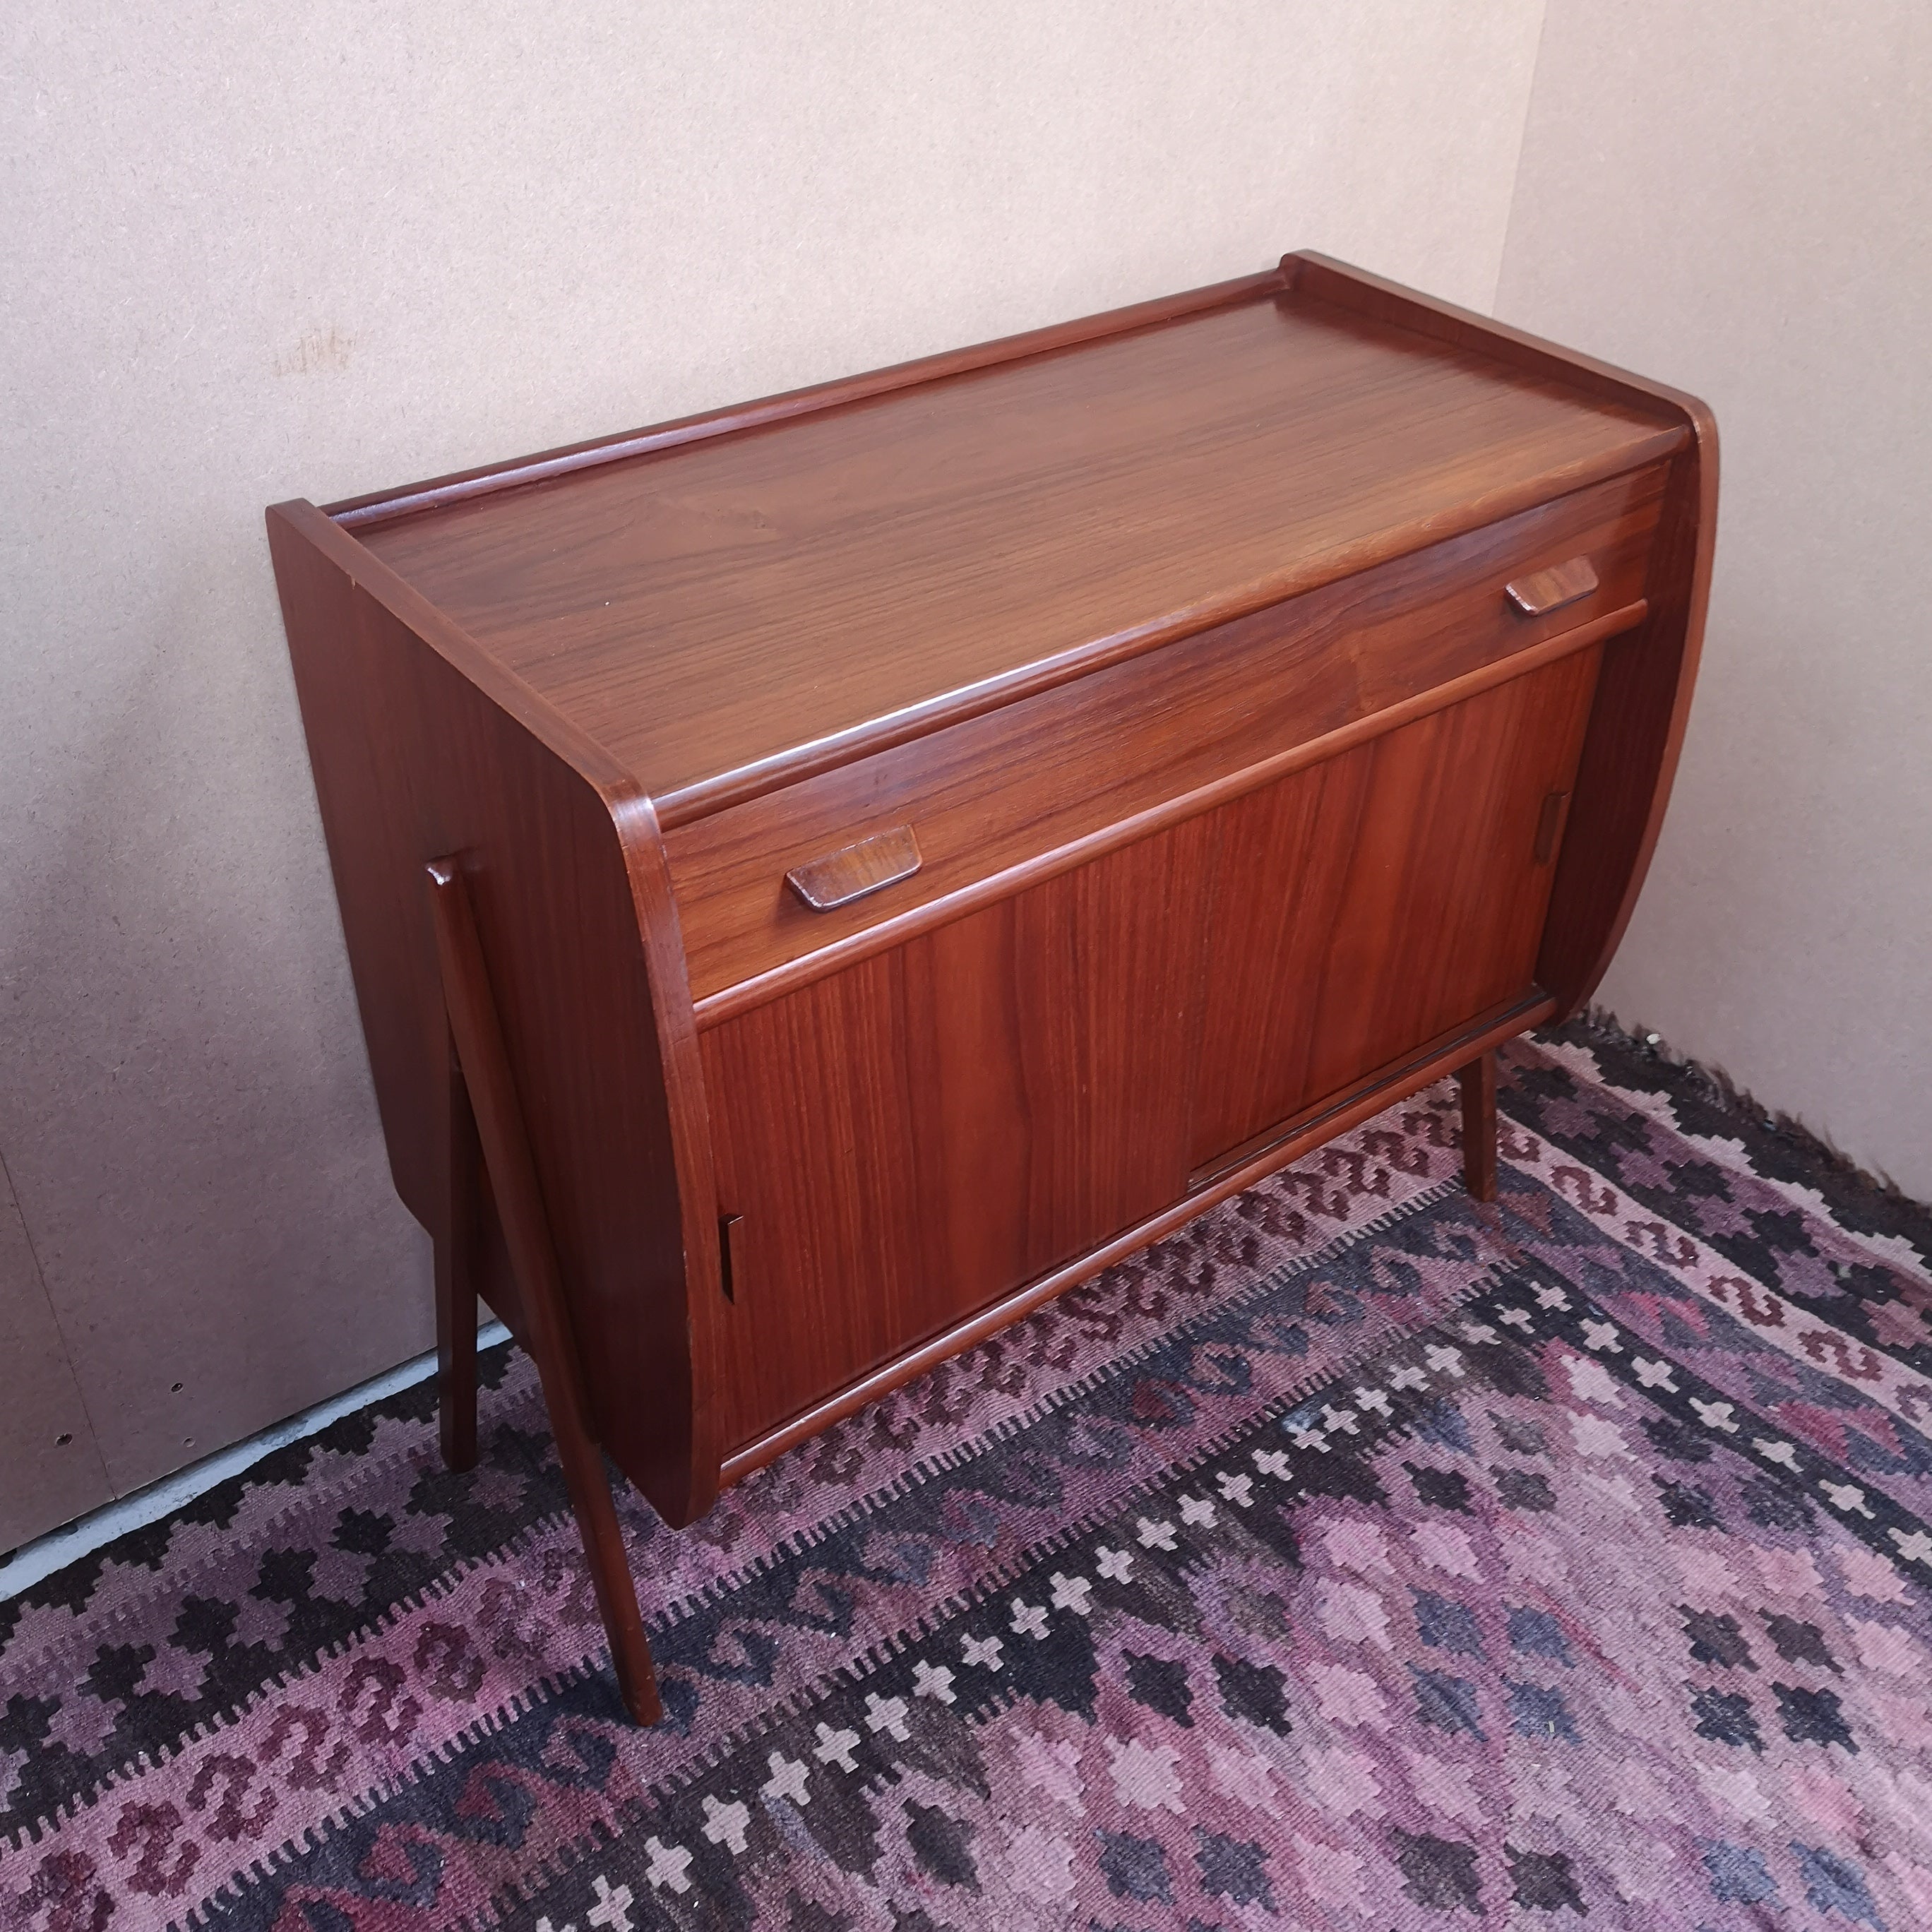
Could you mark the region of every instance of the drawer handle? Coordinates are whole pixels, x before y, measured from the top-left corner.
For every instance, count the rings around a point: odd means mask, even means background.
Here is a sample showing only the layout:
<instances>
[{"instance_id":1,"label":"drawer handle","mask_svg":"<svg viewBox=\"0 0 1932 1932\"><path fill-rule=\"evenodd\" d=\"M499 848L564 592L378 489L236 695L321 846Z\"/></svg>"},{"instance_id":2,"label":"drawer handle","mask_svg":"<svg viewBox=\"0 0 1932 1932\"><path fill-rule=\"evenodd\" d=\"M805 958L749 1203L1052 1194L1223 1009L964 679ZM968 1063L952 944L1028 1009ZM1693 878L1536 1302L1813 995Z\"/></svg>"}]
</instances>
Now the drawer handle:
<instances>
[{"instance_id":1,"label":"drawer handle","mask_svg":"<svg viewBox=\"0 0 1932 1932\"><path fill-rule=\"evenodd\" d=\"M1598 578L1588 557L1580 557L1507 583L1504 596L1520 615L1533 617L1544 615L1589 596L1599 588Z\"/></svg>"},{"instance_id":2,"label":"drawer handle","mask_svg":"<svg viewBox=\"0 0 1932 1932\"><path fill-rule=\"evenodd\" d=\"M806 907L816 913L836 909L917 873L922 861L910 826L896 826L787 872L786 881Z\"/></svg>"}]
</instances>

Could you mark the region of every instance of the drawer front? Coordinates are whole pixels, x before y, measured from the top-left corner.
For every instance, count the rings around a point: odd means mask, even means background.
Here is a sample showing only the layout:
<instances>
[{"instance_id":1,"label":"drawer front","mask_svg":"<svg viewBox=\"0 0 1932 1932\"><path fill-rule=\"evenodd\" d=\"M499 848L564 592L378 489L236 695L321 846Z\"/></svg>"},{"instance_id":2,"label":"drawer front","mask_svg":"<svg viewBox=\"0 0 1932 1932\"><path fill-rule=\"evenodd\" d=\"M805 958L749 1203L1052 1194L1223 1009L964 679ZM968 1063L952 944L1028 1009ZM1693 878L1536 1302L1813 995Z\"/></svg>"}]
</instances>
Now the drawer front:
<instances>
[{"instance_id":1,"label":"drawer front","mask_svg":"<svg viewBox=\"0 0 1932 1932\"><path fill-rule=\"evenodd\" d=\"M1432 688L1628 607L1641 598L1664 473L1661 465L1606 482L1226 625L1095 670L1024 699L669 831L665 838L700 1024L866 952L971 889L1428 692ZM918 858L883 885L818 908L787 876L818 877L812 868L874 839Z\"/></svg>"}]
</instances>

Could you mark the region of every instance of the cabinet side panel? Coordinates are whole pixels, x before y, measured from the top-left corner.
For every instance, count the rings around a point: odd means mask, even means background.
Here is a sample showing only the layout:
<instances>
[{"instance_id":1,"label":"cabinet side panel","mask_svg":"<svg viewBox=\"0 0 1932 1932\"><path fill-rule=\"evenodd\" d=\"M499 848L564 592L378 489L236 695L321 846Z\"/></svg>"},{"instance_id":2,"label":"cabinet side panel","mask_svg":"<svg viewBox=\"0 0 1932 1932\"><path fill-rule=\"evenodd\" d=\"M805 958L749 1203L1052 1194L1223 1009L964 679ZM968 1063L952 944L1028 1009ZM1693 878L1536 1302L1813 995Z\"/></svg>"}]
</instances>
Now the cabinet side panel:
<instances>
[{"instance_id":1,"label":"cabinet side panel","mask_svg":"<svg viewBox=\"0 0 1932 1932\"><path fill-rule=\"evenodd\" d=\"M432 857L454 855L465 874L565 1282L598 1440L664 1516L680 1522L708 1505L716 1467L694 1453L694 1378L678 1170L651 980L629 868L636 860L598 788L358 580L349 560L328 552L352 543L304 507L268 518L297 686L391 1161L402 1198L434 1235L442 1221L436 1118L447 1040L424 868ZM490 1240L482 1289L514 1324L517 1310Z\"/></svg>"},{"instance_id":2,"label":"cabinet side panel","mask_svg":"<svg viewBox=\"0 0 1932 1932\"><path fill-rule=\"evenodd\" d=\"M444 1046L430 1024L441 1006L426 899L404 885L412 867L421 872L410 786L412 731L389 690L400 673L400 653L368 636L355 610L355 586L343 570L271 512L269 538L310 760L393 1180L403 1202L433 1235L439 1223L432 1078Z\"/></svg>"},{"instance_id":3,"label":"cabinet side panel","mask_svg":"<svg viewBox=\"0 0 1932 1932\"><path fill-rule=\"evenodd\" d=\"M1640 629L1606 644L1537 970L1538 980L1557 999L1564 1016L1580 1010L1596 989L1623 935L1646 874L1666 808L1688 716L1703 631L1714 538L1718 454L1715 425L1702 405L1690 404L1694 440L1676 458L1654 547L1646 592L1651 614Z\"/></svg>"},{"instance_id":4,"label":"cabinet side panel","mask_svg":"<svg viewBox=\"0 0 1932 1932\"><path fill-rule=\"evenodd\" d=\"M1701 650L1715 536L1718 466L1718 430L1711 410L1696 398L1313 254L1285 256L1282 272L1296 292L1407 328L1678 424L1684 440L1674 455L1646 588L1650 614L1642 629L1607 646L1550 903L1536 976L1567 1015L1580 1008L1595 990L1624 932L1648 869L1673 782Z\"/></svg>"}]
</instances>

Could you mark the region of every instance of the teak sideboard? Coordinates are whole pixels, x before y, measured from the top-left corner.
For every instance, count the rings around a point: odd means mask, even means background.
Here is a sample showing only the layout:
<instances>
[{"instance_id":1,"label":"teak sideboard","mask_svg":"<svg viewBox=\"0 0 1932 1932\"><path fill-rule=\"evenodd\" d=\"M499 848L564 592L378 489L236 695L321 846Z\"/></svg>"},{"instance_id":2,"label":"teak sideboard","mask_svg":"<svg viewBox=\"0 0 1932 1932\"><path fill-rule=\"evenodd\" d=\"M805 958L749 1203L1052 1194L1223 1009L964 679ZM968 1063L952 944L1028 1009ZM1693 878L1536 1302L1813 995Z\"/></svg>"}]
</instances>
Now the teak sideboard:
<instances>
[{"instance_id":1,"label":"teak sideboard","mask_svg":"<svg viewBox=\"0 0 1932 1932\"><path fill-rule=\"evenodd\" d=\"M703 1515L722 1484L1424 1084L1460 1072L1470 1185L1493 1188L1495 1046L1586 1001L1622 934L1659 830L1693 686L1714 525L1715 433L1698 402L1312 255L1252 278L730 410L336 506L278 505L268 529L313 768L395 1184L435 1242L445 1456L473 1460L476 1297L536 1357L628 1708L655 1717L657 1691L602 1455L676 1526Z\"/></svg>"}]
</instances>

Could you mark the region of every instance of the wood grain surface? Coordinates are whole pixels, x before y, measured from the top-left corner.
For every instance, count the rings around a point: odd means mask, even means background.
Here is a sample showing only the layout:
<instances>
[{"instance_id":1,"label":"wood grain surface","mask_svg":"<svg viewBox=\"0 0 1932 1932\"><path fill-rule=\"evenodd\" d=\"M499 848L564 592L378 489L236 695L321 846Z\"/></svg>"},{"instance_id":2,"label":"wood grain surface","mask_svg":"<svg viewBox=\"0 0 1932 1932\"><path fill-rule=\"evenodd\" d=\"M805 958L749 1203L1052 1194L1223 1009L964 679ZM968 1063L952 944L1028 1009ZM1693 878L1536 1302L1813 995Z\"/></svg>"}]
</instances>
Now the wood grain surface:
<instances>
[{"instance_id":1,"label":"wood grain surface","mask_svg":"<svg viewBox=\"0 0 1932 1932\"><path fill-rule=\"evenodd\" d=\"M376 524L634 457L758 428L948 377L960 375L1280 292L1292 285L1293 276L1286 262L1268 270L886 367L633 430L588 440L506 463L489 464L405 487L370 492L328 506L324 512L344 527L364 530Z\"/></svg>"},{"instance_id":2,"label":"wood grain surface","mask_svg":"<svg viewBox=\"0 0 1932 1932\"><path fill-rule=\"evenodd\" d=\"M369 527L364 543L597 742L652 796L666 826L818 766L1092 665L1096 661L1238 615L1666 454L1683 440L1678 424L1318 301L1280 294L797 417L780 428L715 437Z\"/></svg>"},{"instance_id":3,"label":"wood grain surface","mask_svg":"<svg viewBox=\"0 0 1932 1932\"><path fill-rule=\"evenodd\" d=\"M403 1198L434 1237L446 1238L448 1032L423 868L449 854L462 866L578 1337L594 1432L627 1474L672 1521L702 1514L714 1494L718 1456L707 1358L717 1252L708 1127L675 915L649 806L602 759L310 505L272 509L268 520L300 702L392 1167ZM528 1328L493 1196L485 1192L477 1288L520 1336ZM694 1307L686 1293L687 1267L705 1283Z\"/></svg>"},{"instance_id":4,"label":"wood grain surface","mask_svg":"<svg viewBox=\"0 0 1932 1932\"><path fill-rule=\"evenodd\" d=\"M1328 304L1458 349L1474 350L1606 402L1653 412L1680 426L1646 589L1649 612L1643 630L1606 651L1538 969L1565 1016L1580 1010L1600 982L1634 910L1661 828L1689 716L1703 638L1718 524L1719 440L1714 414L1698 398L1314 253L1285 256L1282 269L1294 290Z\"/></svg>"},{"instance_id":5,"label":"wood grain surface","mask_svg":"<svg viewBox=\"0 0 1932 1932\"><path fill-rule=\"evenodd\" d=\"M1328 587L675 828L665 838L701 1024L800 977L764 978L815 954L826 967L904 931L904 920L1040 856L1058 851L1244 772L1262 782L1268 760L1641 602L1664 470L1654 465ZM911 826L922 860L918 870L877 898L830 915L809 913L782 884L788 869L822 853L896 824ZM1503 586L1520 568L1581 551L1595 560L1600 589L1546 620L1528 619L1510 606Z\"/></svg>"},{"instance_id":6,"label":"wood grain surface","mask_svg":"<svg viewBox=\"0 0 1932 1932\"><path fill-rule=\"evenodd\" d=\"M1556 1010L1553 999L1541 994L1489 1015L1365 1074L1347 1090L1246 1150L1238 1162L1200 1183L1174 1202L907 1351L730 1454L721 1481L733 1484L794 1445L1010 1324L1069 1288L1157 1240L1182 1223L1460 1067L1510 1038L1548 1019Z\"/></svg>"},{"instance_id":7,"label":"wood grain surface","mask_svg":"<svg viewBox=\"0 0 1932 1932\"><path fill-rule=\"evenodd\" d=\"M1600 654L1594 647L1567 657L1247 796L1215 814L1216 866L1207 945L1213 957L1195 1090L1192 1166L1213 1172L1228 1150L1418 1043L1530 991L1552 873L1534 854L1545 796L1568 787L1587 722Z\"/></svg>"},{"instance_id":8,"label":"wood grain surface","mask_svg":"<svg viewBox=\"0 0 1932 1932\"><path fill-rule=\"evenodd\" d=\"M987 908L728 1021L704 1034L722 1211L739 1218L724 1354L731 1446L747 1442L866 1371L1180 1196L1188 1167L1184 1094L1199 986L1208 822L1198 818Z\"/></svg>"}]
</instances>

